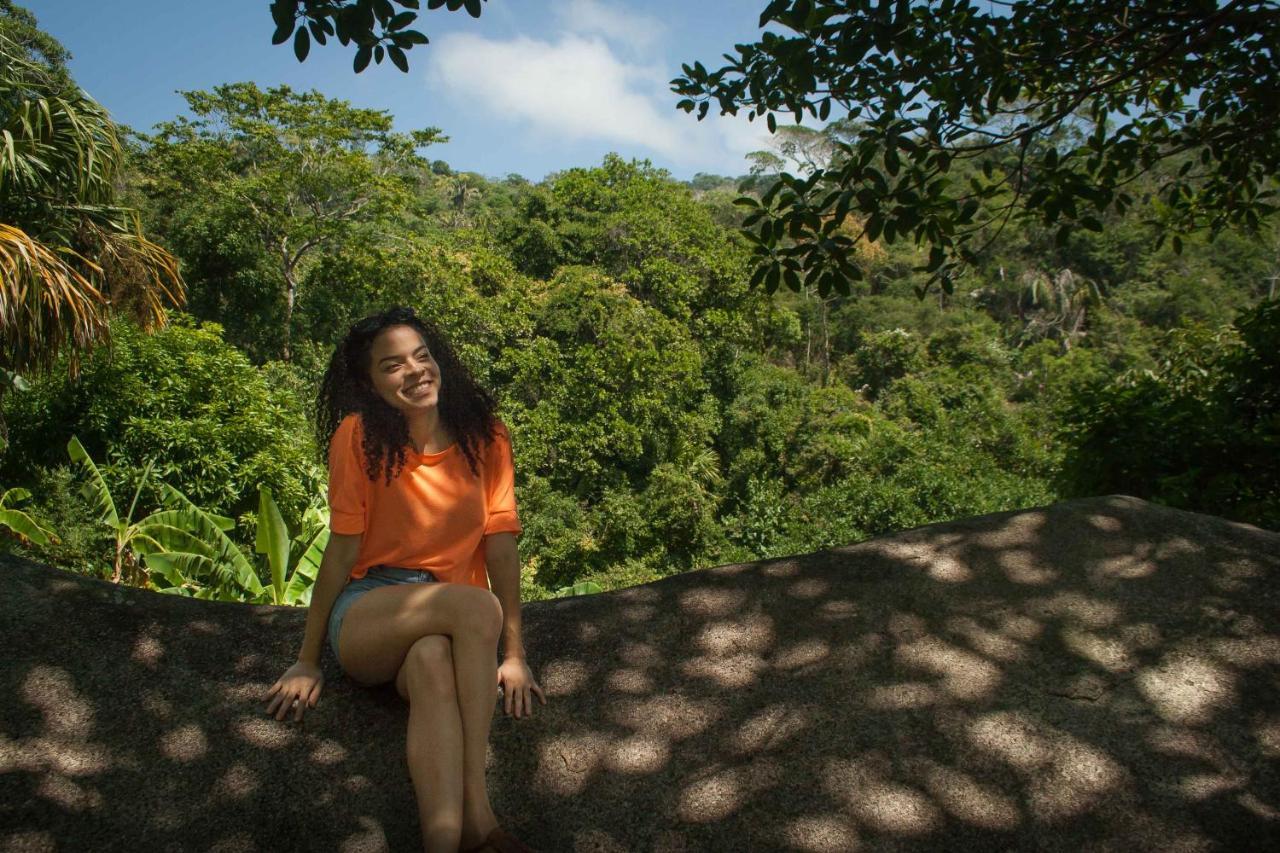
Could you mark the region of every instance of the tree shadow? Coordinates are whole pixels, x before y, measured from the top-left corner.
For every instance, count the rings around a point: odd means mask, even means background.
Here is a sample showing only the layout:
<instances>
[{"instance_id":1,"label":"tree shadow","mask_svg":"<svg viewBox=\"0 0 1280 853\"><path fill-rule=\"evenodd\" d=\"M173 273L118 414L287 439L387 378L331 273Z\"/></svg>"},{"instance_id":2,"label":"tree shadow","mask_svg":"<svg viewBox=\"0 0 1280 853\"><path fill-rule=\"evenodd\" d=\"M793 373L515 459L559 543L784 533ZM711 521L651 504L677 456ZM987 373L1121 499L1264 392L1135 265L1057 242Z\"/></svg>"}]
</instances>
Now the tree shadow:
<instances>
[{"instance_id":1,"label":"tree shadow","mask_svg":"<svg viewBox=\"0 0 1280 853\"><path fill-rule=\"evenodd\" d=\"M526 605L525 642L549 701L526 720L495 716L488 771L495 808L508 827L542 851L638 850L1273 849L1280 847L1280 621L1275 590L1280 534L1113 496L933 525L811 555L700 571L613 593ZM295 655L306 611L163 598L0 557L9 585L0 613L0 639L7 648L0 748L0 850L417 850L416 810L403 757L406 708L390 687L365 690L344 679L326 650L326 694L300 727L266 718L262 696Z\"/></svg>"}]
</instances>

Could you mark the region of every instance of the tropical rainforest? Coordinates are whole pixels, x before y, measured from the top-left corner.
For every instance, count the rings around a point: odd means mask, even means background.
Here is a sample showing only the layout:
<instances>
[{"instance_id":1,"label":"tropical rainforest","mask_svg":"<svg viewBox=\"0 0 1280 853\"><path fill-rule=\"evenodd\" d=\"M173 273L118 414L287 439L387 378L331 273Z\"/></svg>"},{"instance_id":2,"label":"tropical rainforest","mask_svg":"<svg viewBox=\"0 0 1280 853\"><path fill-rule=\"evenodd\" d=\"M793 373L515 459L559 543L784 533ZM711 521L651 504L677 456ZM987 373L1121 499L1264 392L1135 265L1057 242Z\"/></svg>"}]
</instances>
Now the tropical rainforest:
<instances>
[{"instance_id":1,"label":"tropical rainforest","mask_svg":"<svg viewBox=\"0 0 1280 853\"><path fill-rule=\"evenodd\" d=\"M858 201L858 187L900 174L878 120L848 114L815 128L782 122L741 174L676 179L647 162L610 157L534 181L462 172L430 154L449 128L393 132L393 116L312 92L239 81L185 94L187 110L146 131L120 128L70 78L65 51L19 7L1 2L0 311L4 342L0 376L0 547L79 572L175 594L245 601L305 603L325 536L325 467L312 438L311 405L331 350L353 321L394 304L409 305L442 327L479 381L496 395L515 448L524 600L628 586L701 567L811 551L932 522L1114 492L1280 530L1280 230L1262 206L1277 180L1267 166L1239 215L1168 238L1171 214L1190 218L1187 157L1175 154L1113 176L1126 202L1102 205L1071 229L1043 212L1072 181L1045 152L1088 147L1087 117L1046 126L1012 148L961 143L945 163L948 182L978 190L948 202L945 217L1000 224L964 247L948 238L946 257L901 201L911 189L898 179ZM1001 217L1009 178L1046 191L1031 216ZM856 196L838 212L797 210L827 180ZM811 276L790 250L824 238L844 248ZM691 68L685 93L725 84ZM1052 166L1037 185L1026 154ZM783 203L791 219L763 215Z\"/></svg>"}]
</instances>

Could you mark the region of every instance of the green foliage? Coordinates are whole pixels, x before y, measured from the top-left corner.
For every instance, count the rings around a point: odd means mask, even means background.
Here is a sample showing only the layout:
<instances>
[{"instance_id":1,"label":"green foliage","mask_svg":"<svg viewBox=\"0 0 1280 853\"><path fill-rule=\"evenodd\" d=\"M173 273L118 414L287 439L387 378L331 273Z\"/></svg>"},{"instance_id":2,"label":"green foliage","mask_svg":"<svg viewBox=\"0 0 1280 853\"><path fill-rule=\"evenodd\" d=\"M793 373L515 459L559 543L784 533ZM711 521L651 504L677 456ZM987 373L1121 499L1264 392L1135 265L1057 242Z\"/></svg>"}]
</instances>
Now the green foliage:
<instances>
[{"instance_id":1,"label":"green foliage","mask_svg":"<svg viewBox=\"0 0 1280 853\"><path fill-rule=\"evenodd\" d=\"M55 84L67 89L75 86L65 66L72 56L60 42L38 28L37 19L31 12L9 0L0 0L0 37L14 45L23 59L40 68Z\"/></svg>"},{"instance_id":2,"label":"green foliage","mask_svg":"<svg viewBox=\"0 0 1280 853\"><path fill-rule=\"evenodd\" d=\"M1280 527L1280 394L1280 360L1276 360L1280 338L1280 302L1271 299L1242 314L1231 330L1192 325L1173 330L1163 336L1160 359L1153 370L1128 371L1082 397L1069 428L1071 450L1065 470L1067 491L1086 494L1119 492L1275 528Z\"/></svg>"},{"instance_id":3,"label":"green foliage","mask_svg":"<svg viewBox=\"0 0 1280 853\"><path fill-rule=\"evenodd\" d=\"M167 508L154 513L149 519L161 528L151 541L144 543L143 555L148 569L170 583L159 591L222 600L242 600L245 595L254 596L263 594L263 588L251 562L227 533L234 525L233 520L204 511L179 491L167 485L163 487L163 499Z\"/></svg>"},{"instance_id":4,"label":"green foliage","mask_svg":"<svg viewBox=\"0 0 1280 853\"><path fill-rule=\"evenodd\" d=\"M29 484L36 468L52 468L64 460L58 451L76 433L93 455L105 461L101 474L113 491L136 491L143 460L153 460L156 476L177 486L197 503L219 514L234 516L255 506L259 482L270 487L289 517L299 517L316 487L319 475L301 402L285 390L267 383L264 373L222 340L217 326L195 327L179 317L169 328L148 335L126 322L115 323L113 348L94 351L86 359L78 380L57 372L33 381L29 390L5 399L4 414L10 425L10 446L2 460L6 479Z\"/></svg>"},{"instance_id":5,"label":"green foliage","mask_svg":"<svg viewBox=\"0 0 1280 853\"><path fill-rule=\"evenodd\" d=\"M569 586L563 587L555 591L554 596L558 598L594 594L604 591L599 584L591 581L583 581Z\"/></svg>"},{"instance_id":6,"label":"green foliage","mask_svg":"<svg viewBox=\"0 0 1280 853\"><path fill-rule=\"evenodd\" d=\"M256 540L256 552L266 555L266 573L271 582L264 588L252 561L228 535L235 521L200 508L177 489L161 483L162 508L135 519L140 493L149 484L150 464L144 472L128 510L121 518L109 488L96 465L77 438L72 438L67 448L72 460L86 470L81 492L113 537L115 559L112 581L154 588L161 592L232 601L261 600L276 604L307 604L328 536L327 513L314 505L308 510L300 535L291 541L284 520L268 489L261 487Z\"/></svg>"},{"instance_id":7,"label":"green foliage","mask_svg":"<svg viewBox=\"0 0 1280 853\"><path fill-rule=\"evenodd\" d=\"M851 387L859 388L873 400L893 382L924 367L925 351L922 343L916 336L902 328L866 333L857 349L841 363L840 374Z\"/></svg>"},{"instance_id":8,"label":"green foliage","mask_svg":"<svg viewBox=\"0 0 1280 853\"><path fill-rule=\"evenodd\" d=\"M137 556L149 545L155 545L154 530L147 517L134 520L139 498L149 482L152 464L148 463L141 476L127 511L121 516L108 486L96 464L86 451L78 438L72 436L66 447L71 460L85 469L85 481L80 494L90 503L98 522L109 529L114 540L114 558L112 582L120 583L128 569L132 576L128 579L136 583L144 580L137 570Z\"/></svg>"},{"instance_id":9,"label":"green foliage","mask_svg":"<svg viewBox=\"0 0 1280 853\"><path fill-rule=\"evenodd\" d=\"M95 520L92 504L82 495L83 479L66 465L55 469L37 471L30 490L32 495L31 514L57 532L59 537L41 545L31 541L23 542L14 538L0 538L0 549L96 578L110 577L113 558L101 525Z\"/></svg>"},{"instance_id":10,"label":"green foliage","mask_svg":"<svg viewBox=\"0 0 1280 853\"><path fill-rule=\"evenodd\" d=\"M192 116L161 124L154 135L142 137L141 166L150 178L138 188L150 201L157 228L188 250L189 260L203 263L189 267L193 291L202 307L217 305L230 310L247 299L278 311L279 346L268 354L290 358L294 309L306 269L321 250L350 238L357 225L404 213L413 181L404 170L426 166L415 150L444 139L437 128L393 133L391 116L382 111L358 108L315 92L297 93L285 85L261 91L254 83L238 83L183 93ZM223 296L227 277L235 285Z\"/></svg>"},{"instance_id":11,"label":"green foliage","mask_svg":"<svg viewBox=\"0 0 1280 853\"><path fill-rule=\"evenodd\" d=\"M545 188L534 189L524 197L521 218L502 223L503 242L512 247L512 259L526 274L546 279L562 265L592 265L626 286L629 293L673 319L690 326L696 337L744 341L753 334L751 315L767 304L745 286L746 254L689 191L646 162L628 162L609 154L600 168L568 170L553 177Z\"/></svg>"},{"instance_id":12,"label":"green foliage","mask_svg":"<svg viewBox=\"0 0 1280 853\"><path fill-rule=\"evenodd\" d=\"M737 46L727 65L713 71L693 62L672 83L682 109L703 118L713 105L732 115L743 109L778 133L778 118L840 119L829 126L826 156L791 173L783 171L762 198L743 197L749 212L742 234L754 243L757 282L771 292L782 283L844 293L865 274L854 258L858 239L911 240L929 245L929 258L919 266L949 294L961 266L971 264L1011 219L1056 230L1056 242L1066 245L1075 231L1103 231L1102 217L1134 206L1131 182L1158 164L1166 164L1152 215L1167 225L1175 252L1183 247L1181 232L1237 226L1253 229L1275 212L1275 181L1280 169L1280 137L1272 128L1277 75L1272 55L1256 47L1280 40L1280 20L1268 0L1157 9L1129 0L1017 0L1005 9L973 0L919 3L872 0L771 0L760 15L761 39ZM849 215L857 222L855 236L838 230Z\"/></svg>"},{"instance_id":13,"label":"green foliage","mask_svg":"<svg viewBox=\"0 0 1280 853\"><path fill-rule=\"evenodd\" d=\"M581 268L565 268L535 304L535 324L532 337L502 354L495 377L507 390L504 396L508 421L519 441L520 462L528 473L547 477L558 488L588 500L600 496L608 485L639 484L658 463L678 458L680 448L705 445L714 426L699 350L685 327L668 319L600 274Z\"/></svg>"},{"instance_id":14,"label":"green foliage","mask_svg":"<svg viewBox=\"0 0 1280 853\"><path fill-rule=\"evenodd\" d=\"M261 487L255 539L255 551L266 556L270 583L264 592L268 594L271 603L308 605L312 589L329 536L328 511L313 503L304 517L302 530L297 537L290 538L285 522L267 487ZM296 561L291 559L291 554L297 554Z\"/></svg>"}]
</instances>

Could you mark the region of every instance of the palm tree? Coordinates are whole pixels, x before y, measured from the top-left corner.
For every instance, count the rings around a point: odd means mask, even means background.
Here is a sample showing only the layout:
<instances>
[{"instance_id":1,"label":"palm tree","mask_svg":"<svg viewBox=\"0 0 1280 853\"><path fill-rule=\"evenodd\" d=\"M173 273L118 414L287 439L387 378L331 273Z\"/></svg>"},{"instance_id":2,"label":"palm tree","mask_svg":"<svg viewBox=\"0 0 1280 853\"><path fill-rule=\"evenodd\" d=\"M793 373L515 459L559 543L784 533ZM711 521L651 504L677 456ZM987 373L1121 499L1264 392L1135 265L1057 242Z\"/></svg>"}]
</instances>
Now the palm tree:
<instances>
[{"instance_id":1,"label":"palm tree","mask_svg":"<svg viewBox=\"0 0 1280 853\"><path fill-rule=\"evenodd\" d=\"M1034 267L1021 276L1022 292L1028 295L1038 310L1025 317L1023 336L1033 340L1046 337L1057 339L1065 352L1069 350L1076 339L1083 335L1087 308L1102 295L1096 283L1066 268L1062 268L1055 275Z\"/></svg>"},{"instance_id":2,"label":"palm tree","mask_svg":"<svg viewBox=\"0 0 1280 853\"><path fill-rule=\"evenodd\" d=\"M450 223L455 228L465 227L470 221L467 209L469 203L480 196L481 190L474 184L471 176L464 173L459 173L449 177L447 185L451 210Z\"/></svg>"},{"instance_id":3,"label":"palm tree","mask_svg":"<svg viewBox=\"0 0 1280 853\"><path fill-rule=\"evenodd\" d=\"M165 323L165 306L181 304L184 288L174 256L142 235L136 213L115 203L115 181L124 156L117 131L106 111L56 69L35 60L27 48L0 29L0 369L18 373L49 368L62 350L69 351L73 371L77 354L108 339L110 310L128 311L145 329Z\"/></svg>"}]
</instances>

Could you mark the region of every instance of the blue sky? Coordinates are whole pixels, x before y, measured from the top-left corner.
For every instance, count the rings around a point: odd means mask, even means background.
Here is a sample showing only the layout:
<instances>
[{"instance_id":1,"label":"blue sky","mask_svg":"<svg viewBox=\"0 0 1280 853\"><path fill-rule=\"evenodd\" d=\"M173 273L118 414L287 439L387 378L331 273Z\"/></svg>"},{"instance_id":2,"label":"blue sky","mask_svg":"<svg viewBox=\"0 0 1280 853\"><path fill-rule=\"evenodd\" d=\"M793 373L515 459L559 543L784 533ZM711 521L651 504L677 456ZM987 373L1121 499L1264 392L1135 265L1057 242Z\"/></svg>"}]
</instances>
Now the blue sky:
<instances>
[{"instance_id":1,"label":"blue sky","mask_svg":"<svg viewBox=\"0 0 1280 853\"><path fill-rule=\"evenodd\" d=\"M710 115L702 122L674 109L677 99L667 86L684 62L699 60L713 69L734 44L755 39L762 0L488 0L478 21L461 12L424 11L417 25L432 41L410 51L410 73L403 74L386 61L357 75L351 71L352 52L333 41L325 49L314 45L306 63L298 64L289 45L272 46L269 0L20 0L73 54L71 69L79 84L109 109L116 120L142 130L180 113L185 105L176 90L206 89L225 82L251 80L264 87L283 83L392 113L400 130L437 125L451 141L425 150L427 156L446 160L455 168L497 177L515 172L537 181L554 170L598 164L608 151L650 160L682 179L701 171L735 175L747 172L744 154L767 146L763 123Z\"/></svg>"}]
</instances>

